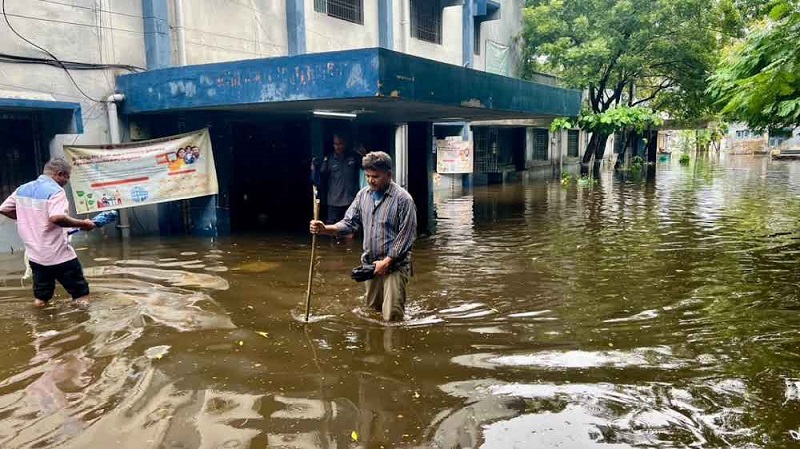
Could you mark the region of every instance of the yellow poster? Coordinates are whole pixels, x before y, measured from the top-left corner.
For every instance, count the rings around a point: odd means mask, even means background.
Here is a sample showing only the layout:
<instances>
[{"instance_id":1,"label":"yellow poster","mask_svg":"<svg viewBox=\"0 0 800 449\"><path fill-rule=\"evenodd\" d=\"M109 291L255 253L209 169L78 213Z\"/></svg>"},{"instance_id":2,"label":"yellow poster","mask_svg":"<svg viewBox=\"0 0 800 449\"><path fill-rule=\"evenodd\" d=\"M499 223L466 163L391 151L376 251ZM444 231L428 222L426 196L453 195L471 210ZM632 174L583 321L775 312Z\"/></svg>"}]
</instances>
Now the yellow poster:
<instances>
[{"instance_id":1,"label":"yellow poster","mask_svg":"<svg viewBox=\"0 0 800 449\"><path fill-rule=\"evenodd\" d=\"M473 145L471 141L456 139L451 140L437 140L437 172L441 174L473 173Z\"/></svg>"},{"instance_id":2,"label":"yellow poster","mask_svg":"<svg viewBox=\"0 0 800 449\"><path fill-rule=\"evenodd\" d=\"M213 154L208 129L159 139L114 145L84 146L64 146L65 158L72 166L70 186L77 213L82 214L218 194L218 185Z\"/></svg>"}]
</instances>

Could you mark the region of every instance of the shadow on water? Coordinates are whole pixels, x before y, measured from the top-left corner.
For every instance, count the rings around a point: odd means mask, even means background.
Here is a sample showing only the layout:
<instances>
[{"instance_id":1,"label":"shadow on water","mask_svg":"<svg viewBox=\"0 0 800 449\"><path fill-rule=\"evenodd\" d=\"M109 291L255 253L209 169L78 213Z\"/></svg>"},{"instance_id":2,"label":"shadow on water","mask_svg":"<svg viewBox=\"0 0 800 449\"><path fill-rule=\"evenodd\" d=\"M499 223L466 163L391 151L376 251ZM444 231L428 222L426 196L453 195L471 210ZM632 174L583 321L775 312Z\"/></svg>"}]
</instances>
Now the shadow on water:
<instances>
[{"instance_id":1,"label":"shadow on water","mask_svg":"<svg viewBox=\"0 0 800 449\"><path fill-rule=\"evenodd\" d=\"M62 292L49 309L33 310L18 254L0 259L0 333L5 343L0 352L0 448L192 448L487 447L790 447L800 439L800 306L798 300L800 280L800 165L757 158L702 160L686 168L671 162L660 164L656 178L606 174L596 183L566 185L531 178L516 184L436 196L437 234L417 243L407 323L389 327L358 307L363 287L347 277L358 258L358 244L322 241L318 249L311 324L302 323L310 239L305 235L239 236L212 242L198 239L138 240L124 248L111 241L76 243L95 297L89 311L72 310Z\"/></svg>"}]
</instances>

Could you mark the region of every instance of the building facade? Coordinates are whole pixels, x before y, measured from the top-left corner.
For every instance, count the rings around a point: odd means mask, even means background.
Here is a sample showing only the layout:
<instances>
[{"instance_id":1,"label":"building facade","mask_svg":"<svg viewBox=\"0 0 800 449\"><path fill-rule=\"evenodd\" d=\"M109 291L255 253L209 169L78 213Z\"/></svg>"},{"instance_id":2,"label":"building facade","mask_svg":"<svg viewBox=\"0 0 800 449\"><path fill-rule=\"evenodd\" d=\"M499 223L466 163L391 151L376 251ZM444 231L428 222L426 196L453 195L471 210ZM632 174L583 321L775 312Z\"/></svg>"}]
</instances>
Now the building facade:
<instances>
[{"instance_id":1,"label":"building facade","mask_svg":"<svg viewBox=\"0 0 800 449\"><path fill-rule=\"evenodd\" d=\"M552 117L577 114L581 93L560 88L545 78L533 84L516 79L519 56L516 38L521 28L523 0L149 0L6 0L0 35L0 145L2 195L8 195L17 185L35 177L48 157L60 155L64 144L101 144L159 137L209 126L221 180L219 196L135 210L129 225L134 234L193 232L211 234L270 227L279 212L293 219L280 221L292 226L307 219L305 195L309 160L328 151L333 132L346 134L351 143L390 152L399 163L396 176L423 205L420 214L430 216L433 185L434 138L461 135L475 141L475 175L452 177L451 182L492 181L508 172L577 161L586 139L575 130L552 135L547 129ZM0 221L0 251L16 250L20 246L11 221ZM347 118L318 117L318 111L345 113ZM253 86L241 86L246 73L255 74Z\"/></svg>"}]
</instances>

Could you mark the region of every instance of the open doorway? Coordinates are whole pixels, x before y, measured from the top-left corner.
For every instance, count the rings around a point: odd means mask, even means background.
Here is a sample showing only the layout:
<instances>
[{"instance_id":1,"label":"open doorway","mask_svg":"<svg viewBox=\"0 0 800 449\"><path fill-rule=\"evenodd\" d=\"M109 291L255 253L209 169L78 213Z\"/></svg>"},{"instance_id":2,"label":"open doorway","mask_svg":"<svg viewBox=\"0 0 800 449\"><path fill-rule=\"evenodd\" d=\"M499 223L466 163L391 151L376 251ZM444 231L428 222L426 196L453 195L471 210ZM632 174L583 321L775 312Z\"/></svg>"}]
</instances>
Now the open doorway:
<instances>
[{"instance_id":1,"label":"open doorway","mask_svg":"<svg viewBox=\"0 0 800 449\"><path fill-rule=\"evenodd\" d=\"M233 177L231 181L230 204L231 228L232 232L289 231L305 230L312 211L310 175L311 148L309 123L301 121L293 122L270 121L266 122L243 122L233 124Z\"/></svg>"},{"instance_id":2,"label":"open doorway","mask_svg":"<svg viewBox=\"0 0 800 449\"><path fill-rule=\"evenodd\" d=\"M34 132L34 124L32 119L23 117L0 114L0 198L4 199L13 193L18 186L36 178L40 169L39 153Z\"/></svg>"}]
</instances>

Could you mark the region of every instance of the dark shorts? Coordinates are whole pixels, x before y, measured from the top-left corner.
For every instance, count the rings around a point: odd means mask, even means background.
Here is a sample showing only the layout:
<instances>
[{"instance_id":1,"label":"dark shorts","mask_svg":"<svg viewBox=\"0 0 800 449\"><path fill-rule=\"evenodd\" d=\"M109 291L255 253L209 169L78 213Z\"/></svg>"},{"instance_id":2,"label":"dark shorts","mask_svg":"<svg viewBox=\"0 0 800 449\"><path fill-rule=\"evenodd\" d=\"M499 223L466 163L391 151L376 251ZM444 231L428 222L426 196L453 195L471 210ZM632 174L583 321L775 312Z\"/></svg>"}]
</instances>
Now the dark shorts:
<instances>
[{"instance_id":1,"label":"dark shorts","mask_svg":"<svg viewBox=\"0 0 800 449\"><path fill-rule=\"evenodd\" d=\"M77 299L90 294L88 283L84 277L81 264L77 258L71 260L57 265L49 266L41 265L31 261L29 263L32 270L34 298L44 301L49 301L52 297L54 293L56 280L66 289L73 299Z\"/></svg>"},{"instance_id":2,"label":"dark shorts","mask_svg":"<svg viewBox=\"0 0 800 449\"><path fill-rule=\"evenodd\" d=\"M335 224L343 219L349 207L350 206L327 206L327 214L325 224Z\"/></svg>"}]
</instances>

